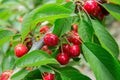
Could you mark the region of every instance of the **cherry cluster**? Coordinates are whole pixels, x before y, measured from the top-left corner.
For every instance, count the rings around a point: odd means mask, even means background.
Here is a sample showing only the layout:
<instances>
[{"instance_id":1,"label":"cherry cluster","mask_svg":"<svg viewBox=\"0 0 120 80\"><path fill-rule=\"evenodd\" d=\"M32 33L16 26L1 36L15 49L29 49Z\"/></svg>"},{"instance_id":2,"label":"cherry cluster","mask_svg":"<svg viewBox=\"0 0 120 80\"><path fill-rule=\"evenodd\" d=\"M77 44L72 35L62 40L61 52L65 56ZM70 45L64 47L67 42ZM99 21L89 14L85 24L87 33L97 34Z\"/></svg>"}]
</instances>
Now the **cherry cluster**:
<instances>
[{"instance_id":1,"label":"cherry cluster","mask_svg":"<svg viewBox=\"0 0 120 80\"><path fill-rule=\"evenodd\" d=\"M59 52L56 57L56 60L62 65L64 65L68 63L70 59L71 58L75 58L79 56L80 54L80 48L81 40L77 32L78 28L78 26L79 25L75 24L71 27L74 28L64 36L63 37L67 39L67 42L66 43L62 43L65 41L60 40L58 36L52 33L49 33L45 35L44 40L44 44L45 44L42 48L42 50L47 52L48 54L52 54L52 51L48 49L49 46L53 47L57 45L58 45L59 42L62 42L61 46L60 44L58 51L59 49Z\"/></svg>"},{"instance_id":2,"label":"cherry cluster","mask_svg":"<svg viewBox=\"0 0 120 80\"><path fill-rule=\"evenodd\" d=\"M105 18L103 17L109 14L101 5L102 4L107 2L104 0L86 0L84 3L84 7L83 5L84 11L85 11L92 16L99 19L99 20L103 20Z\"/></svg>"}]
</instances>

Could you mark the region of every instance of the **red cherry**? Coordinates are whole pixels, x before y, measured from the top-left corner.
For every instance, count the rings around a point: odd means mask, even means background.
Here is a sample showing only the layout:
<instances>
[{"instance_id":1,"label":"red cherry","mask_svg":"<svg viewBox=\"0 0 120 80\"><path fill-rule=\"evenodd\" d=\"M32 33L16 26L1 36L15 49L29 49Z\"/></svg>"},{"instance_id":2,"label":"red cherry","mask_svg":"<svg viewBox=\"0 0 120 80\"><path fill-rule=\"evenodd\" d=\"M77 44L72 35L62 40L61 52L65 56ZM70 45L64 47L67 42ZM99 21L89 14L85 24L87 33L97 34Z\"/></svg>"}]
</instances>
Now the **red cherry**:
<instances>
[{"instance_id":1,"label":"red cherry","mask_svg":"<svg viewBox=\"0 0 120 80\"><path fill-rule=\"evenodd\" d=\"M4 71L1 75L1 76L0 80L8 80L11 75L13 72L12 70L8 70Z\"/></svg>"},{"instance_id":2,"label":"red cherry","mask_svg":"<svg viewBox=\"0 0 120 80\"><path fill-rule=\"evenodd\" d=\"M49 54L52 54L52 51L50 50L45 51Z\"/></svg>"},{"instance_id":3,"label":"red cherry","mask_svg":"<svg viewBox=\"0 0 120 80\"><path fill-rule=\"evenodd\" d=\"M14 48L14 51L17 57L21 57L22 56L28 52L28 48L23 44L19 44L15 46L17 47Z\"/></svg>"},{"instance_id":4,"label":"red cherry","mask_svg":"<svg viewBox=\"0 0 120 80\"><path fill-rule=\"evenodd\" d=\"M83 42L82 41L79 36L78 33L72 30L71 33L71 34L68 38L69 42L70 42L74 44L79 45Z\"/></svg>"},{"instance_id":5,"label":"red cherry","mask_svg":"<svg viewBox=\"0 0 120 80\"><path fill-rule=\"evenodd\" d=\"M66 0L64 1L69 2L71 0Z\"/></svg>"},{"instance_id":6,"label":"red cherry","mask_svg":"<svg viewBox=\"0 0 120 80\"><path fill-rule=\"evenodd\" d=\"M54 80L55 74L45 72L43 76L43 80Z\"/></svg>"},{"instance_id":7,"label":"red cherry","mask_svg":"<svg viewBox=\"0 0 120 80\"><path fill-rule=\"evenodd\" d=\"M22 22L23 20L23 18L21 16L19 19L19 22Z\"/></svg>"},{"instance_id":8,"label":"red cherry","mask_svg":"<svg viewBox=\"0 0 120 80\"><path fill-rule=\"evenodd\" d=\"M74 31L78 32L78 25L77 24L73 24L72 27Z\"/></svg>"},{"instance_id":9,"label":"red cherry","mask_svg":"<svg viewBox=\"0 0 120 80\"><path fill-rule=\"evenodd\" d=\"M80 49L79 45L73 45L71 46L70 47L70 53L69 53L71 57L73 57L74 58L79 56L80 54Z\"/></svg>"},{"instance_id":10,"label":"red cherry","mask_svg":"<svg viewBox=\"0 0 120 80\"><path fill-rule=\"evenodd\" d=\"M69 44L62 44L62 48L60 45L60 51L61 53L63 49L63 52L69 54L69 50L70 46Z\"/></svg>"},{"instance_id":11,"label":"red cherry","mask_svg":"<svg viewBox=\"0 0 120 80\"><path fill-rule=\"evenodd\" d=\"M94 0L88 0L86 1L85 1L84 5L84 9L90 14L94 12L98 6L97 2Z\"/></svg>"},{"instance_id":12,"label":"red cherry","mask_svg":"<svg viewBox=\"0 0 120 80\"><path fill-rule=\"evenodd\" d=\"M51 33L49 33L45 35L44 39L44 43L49 46L53 46L57 45L59 40L58 38L59 37Z\"/></svg>"},{"instance_id":13,"label":"red cherry","mask_svg":"<svg viewBox=\"0 0 120 80\"><path fill-rule=\"evenodd\" d=\"M91 15L97 18L102 12L100 6L97 6L95 10L94 10L92 14L91 12Z\"/></svg>"},{"instance_id":14,"label":"red cherry","mask_svg":"<svg viewBox=\"0 0 120 80\"><path fill-rule=\"evenodd\" d=\"M48 54L52 54L52 51L48 49L48 47L49 46L45 45L40 49L42 50L48 53Z\"/></svg>"},{"instance_id":15,"label":"red cherry","mask_svg":"<svg viewBox=\"0 0 120 80\"><path fill-rule=\"evenodd\" d=\"M40 33L46 33L49 29L49 27L47 26L42 26L40 29Z\"/></svg>"},{"instance_id":16,"label":"red cherry","mask_svg":"<svg viewBox=\"0 0 120 80\"><path fill-rule=\"evenodd\" d=\"M64 65L68 63L70 59L70 58L67 53L59 53L56 58L58 62L62 65Z\"/></svg>"},{"instance_id":17,"label":"red cherry","mask_svg":"<svg viewBox=\"0 0 120 80\"><path fill-rule=\"evenodd\" d=\"M46 51L48 50L48 46L47 45L43 45L43 48L42 46L41 50Z\"/></svg>"}]
</instances>

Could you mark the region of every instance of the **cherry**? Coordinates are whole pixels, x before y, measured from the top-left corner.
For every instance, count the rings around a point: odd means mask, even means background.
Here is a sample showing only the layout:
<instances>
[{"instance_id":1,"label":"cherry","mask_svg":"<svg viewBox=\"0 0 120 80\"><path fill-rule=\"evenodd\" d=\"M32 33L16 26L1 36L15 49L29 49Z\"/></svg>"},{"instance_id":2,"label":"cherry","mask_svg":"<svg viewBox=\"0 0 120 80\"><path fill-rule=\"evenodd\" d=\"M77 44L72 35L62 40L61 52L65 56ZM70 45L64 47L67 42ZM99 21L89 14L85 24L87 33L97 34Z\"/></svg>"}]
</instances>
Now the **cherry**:
<instances>
[{"instance_id":1,"label":"cherry","mask_svg":"<svg viewBox=\"0 0 120 80\"><path fill-rule=\"evenodd\" d=\"M44 39L44 43L48 46L53 46L57 45L59 40L58 38L59 37L54 34L50 33L49 33L45 35Z\"/></svg>"},{"instance_id":2,"label":"cherry","mask_svg":"<svg viewBox=\"0 0 120 80\"><path fill-rule=\"evenodd\" d=\"M63 52L69 54L69 50L70 46L69 44L62 44L62 48L60 45L60 49L61 53L63 49ZM61 49L62 49L62 50L61 51Z\"/></svg>"},{"instance_id":3,"label":"cherry","mask_svg":"<svg viewBox=\"0 0 120 80\"><path fill-rule=\"evenodd\" d=\"M72 27L74 31L78 32L78 25L77 24L73 24Z\"/></svg>"},{"instance_id":4,"label":"cherry","mask_svg":"<svg viewBox=\"0 0 120 80\"><path fill-rule=\"evenodd\" d=\"M70 53L69 53L71 57L73 57L74 58L79 56L80 54L80 49L79 45L73 45L71 46L70 47Z\"/></svg>"},{"instance_id":5,"label":"cherry","mask_svg":"<svg viewBox=\"0 0 120 80\"><path fill-rule=\"evenodd\" d=\"M95 17L102 21L104 19L104 15L108 15L109 14L106 10L106 9L101 6L102 5L97 4L97 1L101 3L105 3L107 1L103 0L96 0L98 1L94 0L87 0L84 4L84 8L88 13L94 17Z\"/></svg>"},{"instance_id":6,"label":"cherry","mask_svg":"<svg viewBox=\"0 0 120 80\"><path fill-rule=\"evenodd\" d=\"M52 51L48 49L48 47L49 46L45 45L40 49L42 50L48 53L48 54L52 54Z\"/></svg>"},{"instance_id":7,"label":"cherry","mask_svg":"<svg viewBox=\"0 0 120 80\"><path fill-rule=\"evenodd\" d=\"M67 53L59 53L56 58L58 62L62 65L64 65L68 63L70 59L70 58Z\"/></svg>"},{"instance_id":8,"label":"cherry","mask_svg":"<svg viewBox=\"0 0 120 80\"><path fill-rule=\"evenodd\" d=\"M42 26L40 29L40 33L46 33L49 29L49 27L47 26Z\"/></svg>"},{"instance_id":9,"label":"cherry","mask_svg":"<svg viewBox=\"0 0 120 80\"><path fill-rule=\"evenodd\" d=\"M72 34L68 37L68 41L74 44L79 45L83 42L82 41L79 36L78 33L72 30L71 33Z\"/></svg>"},{"instance_id":10,"label":"cherry","mask_svg":"<svg viewBox=\"0 0 120 80\"><path fill-rule=\"evenodd\" d=\"M22 22L23 20L23 19L20 15L19 22Z\"/></svg>"},{"instance_id":11,"label":"cherry","mask_svg":"<svg viewBox=\"0 0 120 80\"><path fill-rule=\"evenodd\" d=\"M1 75L1 76L0 80L8 80L11 75L13 72L12 70L8 70L4 71Z\"/></svg>"},{"instance_id":12,"label":"cherry","mask_svg":"<svg viewBox=\"0 0 120 80\"><path fill-rule=\"evenodd\" d=\"M71 0L66 0L64 1L69 2Z\"/></svg>"},{"instance_id":13,"label":"cherry","mask_svg":"<svg viewBox=\"0 0 120 80\"><path fill-rule=\"evenodd\" d=\"M43 80L54 80L55 74L45 72L43 75Z\"/></svg>"},{"instance_id":14,"label":"cherry","mask_svg":"<svg viewBox=\"0 0 120 80\"><path fill-rule=\"evenodd\" d=\"M52 54L52 51L50 50L45 51L49 54Z\"/></svg>"},{"instance_id":15,"label":"cherry","mask_svg":"<svg viewBox=\"0 0 120 80\"><path fill-rule=\"evenodd\" d=\"M98 8L98 4L97 3L95 0L87 0L86 2L85 0L84 6L83 6L86 11L90 14L94 13L94 11Z\"/></svg>"},{"instance_id":16,"label":"cherry","mask_svg":"<svg viewBox=\"0 0 120 80\"><path fill-rule=\"evenodd\" d=\"M48 50L48 46L47 45L43 45L43 48L42 46L41 50L46 51Z\"/></svg>"},{"instance_id":17,"label":"cherry","mask_svg":"<svg viewBox=\"0 0 120 80\"><path fill-rule=\"evenodd\" d=\"M17 44L15 48L14 47L14 51L17 57L21 57L22 56L28 52L28 48L23 44Z\"/></svg>"}]
</instances>

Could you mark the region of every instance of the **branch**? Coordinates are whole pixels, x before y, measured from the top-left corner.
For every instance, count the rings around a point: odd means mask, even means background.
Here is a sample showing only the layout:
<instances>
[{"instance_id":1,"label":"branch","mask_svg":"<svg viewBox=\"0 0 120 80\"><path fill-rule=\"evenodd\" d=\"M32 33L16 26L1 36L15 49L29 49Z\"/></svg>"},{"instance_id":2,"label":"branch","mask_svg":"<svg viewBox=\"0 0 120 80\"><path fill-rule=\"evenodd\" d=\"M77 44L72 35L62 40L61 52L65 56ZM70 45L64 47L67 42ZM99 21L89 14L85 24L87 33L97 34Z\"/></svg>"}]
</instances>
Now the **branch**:
<instances>
[{"instance_id":1,"label":"branch","mask_svg":"<svg viewBox=\"0 0 120 80\"><path fill-rule=\"evenodd\" d=\"M34 43L29 51L30 52L34 50L38 50L39 49L43 46L44 42L43 43L44 36L48 33L52 32L53 31L53 27L51 27L46 33L39 41Z\"/></svg>"}]
</instances>

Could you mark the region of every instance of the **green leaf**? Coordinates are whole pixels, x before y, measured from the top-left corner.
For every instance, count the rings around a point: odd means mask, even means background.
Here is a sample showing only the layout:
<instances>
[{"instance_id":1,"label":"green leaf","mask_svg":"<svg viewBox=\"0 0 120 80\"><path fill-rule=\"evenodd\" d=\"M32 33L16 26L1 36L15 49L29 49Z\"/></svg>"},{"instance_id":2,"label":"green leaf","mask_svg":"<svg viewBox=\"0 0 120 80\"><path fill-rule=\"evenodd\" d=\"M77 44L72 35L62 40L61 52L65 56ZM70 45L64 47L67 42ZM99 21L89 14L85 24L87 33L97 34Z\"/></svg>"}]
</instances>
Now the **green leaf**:
<instances>
[{"instance_id":1,"label":"green leaf","mask_svg":"<svg viewBox=\"0 0 120 80\"><path fill-rule=\"evenodd\" d=\"M120 0L110 0L108 1L116 4L119 4L120 6Z\"/></svg>"},{"instance_id":2,"label":"green leaf","mask_svg":"<svg viewBox=\"0 0 120 80\"><path fill-rule=\"evenodd\" d=\"M76 69L72 67L64 67L59 69L62 80L91 80L91 79L82 74Z\"/></svg>"},{"instance_id":3,"label":"green leaf","mask_svg":"<svg viewBox=\"0 0 120 80\"><path fill-rule=\"evenodd\" d=\"M78 28L78 31L79 35L84 42L92 42L93 34L93 30L90 24L89 24L85 21L83 20L82 19Z\"/></svg>"},{"instance_id":4,"label":"green leaf","mask_svg":"<svg viewBox=\"0 0 120 80\"><path fill-rule=\"evenodd\" d=\"M1 46L5 43L11 40L11 39L13 35L13 33L11 31L7 30L1 30L0 33L0 46Z\"/></svg>"},{"instance_id":5,"label":"green leaf","mask_svg":"<svg viewBox=\"0 0 120 80\"><path fill-rule=\"evenodd\" d=\"M12 75L10 80L21 80L31 71L23 69L19 71Z\"/></svg>"},{"instance_id":6,"label":"green leaf","mask_svg":"<svg viewBox=\"0 0 120 80\"><path fill-rule=\"evenodd\" d=\"M62 18L70 17L70 16L72 12L68 9L62 6L55 4L45 4L47 5L43 5L42 7L39 7L31 12L32 13L26 14L26 15L23 20L22 27L22 31L21 29L22 33L22 40L24 40L28 33L33 29L34 29L37 23L43 21L50 20L54 20Z\"/></svg>"},{"instance_id":7,"label":"green leaf","mask_svg":"<svg viewBox=\"0 0 120 80\"><path fill-rule=\"evenodd\" d=\"M36 51L33 51L29 53L28 53L19 59L17 60L16 65L17 67L21 67L34 66L39 66L49 64L58 64L58 61L57 63L56 59L53 58L48 54L43 51L38 50L34 50Z\"/></svg>"},{"instance_id":8,"label":"green leaf","mask_svg":"<svg viewBox=\"0 0 120 80\"><path fill-rule=\"evenodd\" d=\"M33 79L31 80L37 79L41 79L42 78L41 73L39 69L34 69L36 70L33 70L26 75L24 79L27 80L31 79L29 80Z\"/></svg>"},{"instance_id":9,"label":"green leaf","mask_svg":"<svg viewBox=\"0 0 120 80\"><path fill-rule=\"evenodd\" d=\"M104 48L112 54L113 56L118 57L119 51L119 50L118 46L116 42L113 38L108 32L105 28L100 22L96 20L92 20L93 30L94 28L95 34L97 37L99 41L103 48Z\"/></svg>"},{"instance_id":10,"label":"green leaf","mask_svg":"<svg viewBox=\"0 0 120 80\"><path fill-rule=\"evenodd\" d=\"M73 12L75 11L75 3L71 2L67 2L67 3L63 5L63 6L67 8Z\"/></svg>"},{"instance_id":11,"label":"green leaf","mask_svg":"<svg viewBox=\"0 0 120 80\"><path fill-rule=\"evenodd\" d=\"M9 19L12 13L11 13L9 9L0 9L0 18L1 20L5 20L5 21ZM9 12L9 13L8 14L8 12ZM3 24L3 23L2 22L2 24Z\"/></svg>"},{"instance_id":12,"label":"green leaf","mask_svg":"<svg viewBox=\"0 0 120 80\"><path fill-rule=\"evenodd\" d=\"M96 77L96 80L119 80L120 78L120 65L115 58L111 55L106 50L100 46L96 44L90 43L84 43L82 46L83 53L86 59L90 65Z\"/></svg>"},{"instance_id":13,"label":"green leaf","mask_svg":"<svg viewBox=\"0 0 120 80\"><path fill-rule=\"evenodd\" d=\"M112 4L103 4L103 7L114 17L118 20L120 21L120 5Z\"/></svg>"},{"instance_id":14,"label":"green leaf","mask_svg":"<svg viewBox=\"0 0 120 80\"><path fill-rule=\"evenodd\" d=\"M56 0L57 3L61 4L64 0Z\"/></svg>"},{"instance_id":15,"label":"green leaf","mask_svg":"<svg viewBox=\"0 0 120 80\"><path fill-rule=\"evenodd\" d=\"M9 50L4 57L2 61L2 71L9 70L13 70L13 69L15 65L14 62L15 64L14 51L13 50Z\"/></svg>"},{"instance_id":16,"label":"green leaf","mask_svg":"<svg viewBox=\"0 0 120 80\"><path fill-rule=\"evenodd\" d=\"M59 36L63 35L65 33L70 31L71 27L72 19L70 18L65 18L63 19L59 19L55 21L55 25L54 28L53 33Z\"/></svg>"}]
</instances>

